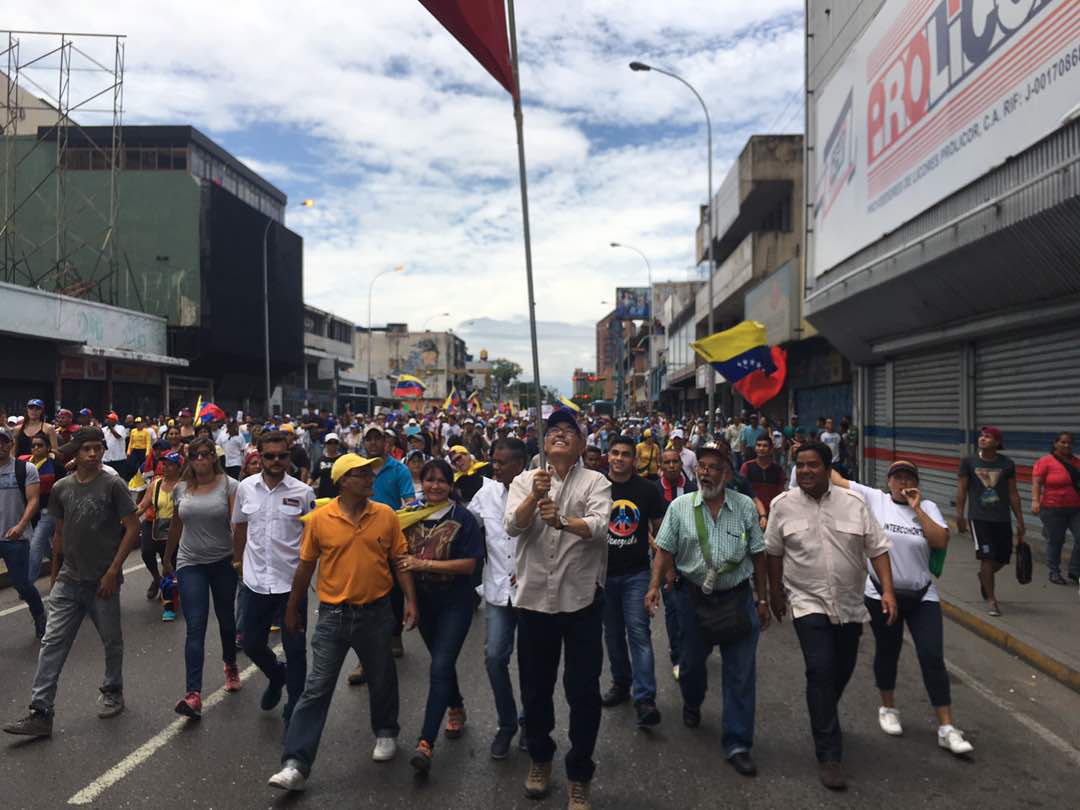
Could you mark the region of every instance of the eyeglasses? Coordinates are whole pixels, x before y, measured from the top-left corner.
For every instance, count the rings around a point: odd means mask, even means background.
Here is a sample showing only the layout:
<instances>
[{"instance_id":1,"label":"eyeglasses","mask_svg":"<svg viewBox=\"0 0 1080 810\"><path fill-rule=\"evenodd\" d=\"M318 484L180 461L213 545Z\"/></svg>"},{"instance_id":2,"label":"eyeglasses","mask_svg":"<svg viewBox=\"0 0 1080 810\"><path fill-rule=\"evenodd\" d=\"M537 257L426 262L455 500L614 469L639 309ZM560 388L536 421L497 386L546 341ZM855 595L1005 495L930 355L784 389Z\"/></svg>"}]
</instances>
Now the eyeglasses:
<instances>
[{"instance_id":1,"label":"eyeglasses","mask_svg":"<svg viewBox=\"0 0 1080 810\"><path fill-rule=\"evenodd\" d=\"M212 458L215 454L209 451L202 451L191 454L193 459L199 459Z\"/></svg>"},{"instance_id":2,"label":"eyeglasses","mask_svg":"<svg viewBox=\"0 0 1080 810\"><path fill-rule=\"evenodd\" d=\"M572 437L580 435L579 431L571 428L551 428L547 430L546 435L568 437Z\"/></svg>"},{"instance_id":3,"label":"eyeglasses","mask_svg":"<svg viewBox=\"0 0 1080 810\"><path fill-rule=\"evenodd\" d=\"M289 458L290 453L261 453L261 458L268 461L283 460Z\"/></svg>"}]
</instances>

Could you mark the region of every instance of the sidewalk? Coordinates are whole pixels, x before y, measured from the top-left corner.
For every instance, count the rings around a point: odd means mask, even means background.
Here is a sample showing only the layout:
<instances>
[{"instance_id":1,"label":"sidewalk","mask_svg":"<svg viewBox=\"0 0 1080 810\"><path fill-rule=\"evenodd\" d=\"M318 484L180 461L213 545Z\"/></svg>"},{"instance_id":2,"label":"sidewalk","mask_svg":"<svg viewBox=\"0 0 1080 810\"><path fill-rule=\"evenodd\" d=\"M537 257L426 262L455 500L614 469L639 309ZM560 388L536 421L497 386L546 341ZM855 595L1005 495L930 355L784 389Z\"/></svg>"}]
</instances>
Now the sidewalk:
<instances>
[{"instance_id":1,"label":"sidewalk","mask_svg":"<svg viewBox=\"0 0 1080 810\"><path fill-rule=\"evenodd\" d=\"M1047 568L1036 547L1032 582L1026 585L1017 584L1014 562L998 573L995 582L996 595L1003 615L995 618L988 615L980 594L977 573L979 568L968 536L953 534L942 577L936 581L946 616L1080 693L1080 596L1076 585L1062 586L1047 582Z\"/></svg>"}]
</instances>

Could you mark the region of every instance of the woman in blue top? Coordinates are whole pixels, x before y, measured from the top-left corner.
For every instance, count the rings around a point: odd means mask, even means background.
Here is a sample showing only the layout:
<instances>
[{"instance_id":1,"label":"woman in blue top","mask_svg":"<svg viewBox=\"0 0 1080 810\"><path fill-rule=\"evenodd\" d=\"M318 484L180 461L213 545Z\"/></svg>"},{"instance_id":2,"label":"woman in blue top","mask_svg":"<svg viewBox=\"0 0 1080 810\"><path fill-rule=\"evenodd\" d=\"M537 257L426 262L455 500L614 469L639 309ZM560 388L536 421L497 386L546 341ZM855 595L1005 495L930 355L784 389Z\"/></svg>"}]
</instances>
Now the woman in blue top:
<instances>
[{"instance_id":1,"label":"woman in blue top","mask_svg":"<svg viewBox=\"0 0 1080 810\"><path fill-rule=\"evenodd\" d=\"M456 671L456 662L470 627L474 609L473 576L478 560L484 556L485 546L481 528L471 513L458 502L453 492L453 470L444 460L434 458L424 465L420 476L426 508L434 511L404 530L410 553L396 562L398 569L412 573L416 585L420 634L431 655L430 682L423 725L416 750L410 762L418 772L425 773L430 769L434 746L443 716L448 713L445 733L448 738L461 737L466 717Z\"/></svg>"}]
</instances>

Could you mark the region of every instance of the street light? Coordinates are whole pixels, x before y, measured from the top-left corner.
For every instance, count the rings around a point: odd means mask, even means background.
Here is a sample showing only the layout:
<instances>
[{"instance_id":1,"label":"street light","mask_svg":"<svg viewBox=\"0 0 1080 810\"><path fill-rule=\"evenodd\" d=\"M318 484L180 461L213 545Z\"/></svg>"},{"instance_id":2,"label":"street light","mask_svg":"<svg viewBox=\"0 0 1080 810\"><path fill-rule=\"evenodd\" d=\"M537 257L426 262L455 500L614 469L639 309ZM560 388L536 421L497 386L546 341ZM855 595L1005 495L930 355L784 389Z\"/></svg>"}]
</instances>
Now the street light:
<instances>
[{"instance_id":1,"label":"street light","mask_svg":"<svg viewBox=\"0 0 1080 810\"><path fill-rule=\"evenodd\" d=\"M386 268L375 275L369 285L368 308L368 331L367 354L367 385L366 389L367 411L369 418L373 413L372 390L372 360L371 349L373 340L372 321L372 301L374 284L380 277L390 272L404 272L404 265L399 265L392 268Z\"/></svg>"},{"instance_id":2,"label":"street light","mask_svg":"<svg viewBox=\"0 0 1080 810\"><path fill-rule=\"evenodd\" d=\"M263 235L263 253L262 257L264 293L264 351L265 371L266 415L268 419L272 416L272 407L271 402L272 390L270 360L269 293L268 276L268 235L271 227L276 220L268 216ZM314 207L315 203L314 199L308 198L299 203L299 207L310 208Z\"/></svg>"},{"instance_id":3,"label":"street light","mask_svg":"<svg viewBox=\"0 0 1080 810\"><path fill-rule=\"evenodd\" d=\"M708 305L707 324L707 333L711 335L715 332L714 315L714 289L715 261L713 239L713 217L711 208L713 199L712 182L713 177L712 162L713 157L711 119L706 105L702 97L690 83L677 74L637 61L629 63L630 69L635 72L654 71L674 79L686 86L694 95L701 105L706 119L707 130L708 212L707 232L709 261L709 274L707 284ZM711 436L714 430L715 418L715 373L711 368L707 380L708 411L707 416L707 434Z\"/></svg>"},{"instance_id":4,"label":"street light","mask_svg":"<svg viewBox=\"0 0 1080 810\"><path fill-rule=\"evenodd\" d=\"M634 246L612 241L609 245L613 248L624 248L637 253L644 261L647 268L648 280L650 295L650 308L648 321L647 342L647 365L646 370L648 406L651 410L652 399L651 380L653 337L653 319L656 315L653 311L655 302L653 294L653 287L650 262L644 252Z\"/></svg>"},{"instance_id":5,"label":"street light","mask_svg":"<svg viewBox=\"0 0 1080 810\"><path fill-rule=\"evenodd\" d=\"M423 322L422 329L423 331L427 331L427 324L432 320L436 318L445 317L450 317L452 313L446 312L438 313L429 317Z\"/></svg>"}]
</instances>

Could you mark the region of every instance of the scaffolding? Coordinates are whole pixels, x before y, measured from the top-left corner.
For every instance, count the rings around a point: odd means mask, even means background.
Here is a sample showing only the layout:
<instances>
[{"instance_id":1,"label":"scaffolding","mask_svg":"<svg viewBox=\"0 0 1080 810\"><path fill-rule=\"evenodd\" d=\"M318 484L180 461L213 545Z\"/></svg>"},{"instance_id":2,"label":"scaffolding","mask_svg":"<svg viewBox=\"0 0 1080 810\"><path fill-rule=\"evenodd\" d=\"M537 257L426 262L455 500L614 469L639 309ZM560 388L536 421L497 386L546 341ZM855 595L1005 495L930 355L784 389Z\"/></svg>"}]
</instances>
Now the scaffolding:
<instances>
[{"instance_id":1,"label":"scaffolding","mask_svg":"<svg viewBox=\"0 0 1080 810\"><path fill-rule=\"evenodd\" d=\"M124 51L124 35L0 30L0 66L6 64L6 90L2 112L3 136L0 182L3 208L0 223L0 280L115 305L118 301L121 251L118 242L119 173L122 169L122 130Z\"/></svg>"}]
</instances>

